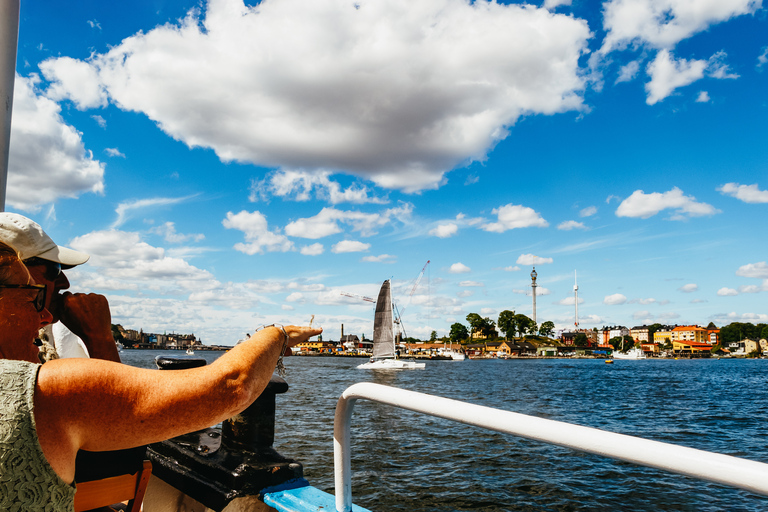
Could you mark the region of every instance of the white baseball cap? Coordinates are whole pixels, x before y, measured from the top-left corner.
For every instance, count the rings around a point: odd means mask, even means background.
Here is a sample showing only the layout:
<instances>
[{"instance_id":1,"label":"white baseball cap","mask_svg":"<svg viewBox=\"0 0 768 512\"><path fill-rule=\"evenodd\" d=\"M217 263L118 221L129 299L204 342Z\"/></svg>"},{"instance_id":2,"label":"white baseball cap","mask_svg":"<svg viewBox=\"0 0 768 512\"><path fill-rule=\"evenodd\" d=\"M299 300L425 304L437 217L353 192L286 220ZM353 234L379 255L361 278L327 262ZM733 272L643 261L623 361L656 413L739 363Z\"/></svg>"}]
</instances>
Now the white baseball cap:
<instances>
[{"instance_id":1,"label":"white baseball cap","mask_svg":"<svg viewBox=\"0 0 768 512\"><path fill-rule=\"evenodd\" d=\"M57 245L43 230L39 224L19 214L4 212L0 212L0 241L10 246L18 252L21 260L25 260L35 257L59 263L66 266L73 266L83 264L89 259L90 255Z\"/></svg>"}]
</instances>

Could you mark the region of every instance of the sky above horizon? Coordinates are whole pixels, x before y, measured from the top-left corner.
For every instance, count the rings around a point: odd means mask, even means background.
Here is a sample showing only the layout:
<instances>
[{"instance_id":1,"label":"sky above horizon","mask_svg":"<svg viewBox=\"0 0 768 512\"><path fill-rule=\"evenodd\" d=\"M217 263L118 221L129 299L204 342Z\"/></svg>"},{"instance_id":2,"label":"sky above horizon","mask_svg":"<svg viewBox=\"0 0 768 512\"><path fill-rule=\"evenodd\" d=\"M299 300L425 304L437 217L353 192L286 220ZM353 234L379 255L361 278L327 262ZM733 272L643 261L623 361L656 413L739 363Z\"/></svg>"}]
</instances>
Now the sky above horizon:
<instances>
[{"instance_id":1,"label":"sky above horizon","mask_svg":"<svg viewBox=\"0 0 768 512\"><path fill-rule=\"evenodd\" d=\"M433 329L441 336L472 312L495 320L503 309L532 316L531 269L538 271L537 319L567 330L574 325L574 278L579 280L579 326L768 322L765 219L768 215L768 14L761 0L548 0L530 3L453 0L267 0L262 2L158 0L121 4L93 1L22 0L6 209L38 221L57 243L91 254L89 263L68 272L73 291L103 293L110 301L114 323L146 332L195 333L204 343L231 345L264 323L320 324L327 339L338 339L342 323L346 334L372 335L373 304L350 295L376 297L382 282L390 278L407 335L426 340Z\"/></svg>"}]
</instances>

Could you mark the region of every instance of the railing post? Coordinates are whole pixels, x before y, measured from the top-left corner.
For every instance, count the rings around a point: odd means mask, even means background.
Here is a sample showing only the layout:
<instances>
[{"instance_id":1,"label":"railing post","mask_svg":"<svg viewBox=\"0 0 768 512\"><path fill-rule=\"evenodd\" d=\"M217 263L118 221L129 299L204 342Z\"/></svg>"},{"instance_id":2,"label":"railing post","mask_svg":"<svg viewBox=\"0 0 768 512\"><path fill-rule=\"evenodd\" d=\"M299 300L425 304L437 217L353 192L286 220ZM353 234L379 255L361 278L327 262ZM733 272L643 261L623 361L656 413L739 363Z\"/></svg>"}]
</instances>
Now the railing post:
<instances>
[{"instance_id":1,"label":"railing post","mask_svg":"<svg viewBox=\"0 0 768 512\"><path fill-rule=\"evenodd\" d=\"M337 512L350 512L352 508L351 481L351 451L350 428L352 413L357 398L346 398L343 393L337 403L334 422L334 463L335 499Z\"/></svg>"}]
</instances>

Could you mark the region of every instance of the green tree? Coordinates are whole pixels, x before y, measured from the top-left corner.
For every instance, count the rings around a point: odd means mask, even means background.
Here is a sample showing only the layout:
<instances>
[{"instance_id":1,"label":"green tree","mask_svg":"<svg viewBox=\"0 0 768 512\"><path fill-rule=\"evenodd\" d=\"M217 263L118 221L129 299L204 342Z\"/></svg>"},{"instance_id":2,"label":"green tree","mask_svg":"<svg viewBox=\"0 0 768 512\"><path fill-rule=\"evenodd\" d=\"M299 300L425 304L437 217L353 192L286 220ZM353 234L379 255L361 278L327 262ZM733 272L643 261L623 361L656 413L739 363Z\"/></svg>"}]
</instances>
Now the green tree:
<instances>
[{"instance_id":1,"label":"green tree","mask_svg":"<svg viewBox=\"0 0 768 512\"><path fill-rule=\"evenodd\" d=\"M437 333L434 329L431 333L430 338L430 342L435 342L437 339Z\"/></svg>"},{"instance_id":2,"label":"green tree","mask_svg":"<svg viewBox=\"0 0 768 512\"><path fill-rule=\"evenodd\" d=\"M536 324L527 316L523 314L517 314L514 316L516 328L519 336L521 337L528 333L531 328L532 324Z\"/></svg>"},{"instance_id":3,"label":"green tree","mask_svg":"<svg viewBox=\"0 0 768 512\"><path fill-rule=\"evenodd\" d=\"M470 333L472 334L476 332L479 332L483 322L483 318L479 314L475 313L471 313L467 315L466 319L470 326Z\"/></svg>"},{"instance_id":4,"label":"green tree","mask_svg":"<svg viewBox=\"0 0 768 512\"><path fill-rule=\"evenodd\" d=\"M482 319L482 322L479 327L479 332L487 338L489 338L497 336L496 325L494 321L487 317Z\"/></svg>"},{"instance_id":5,"label":"green tree","mask_svg":"<svg viewBox=\"0 0 768 512\"><path fill-rule=\"evenodd\" d=\"M544 321L539 328L539 334L543 336L551 337L554 335L555 325L552 321Z\"/></svg>"},{"instance_id":6,"label":"green tree","mask_svg":"<svg viewBox=\"0 0 768 512\"><path fill-rule=\"evenodd\" d=\"M469 332L467 328L463 324L459 323L455 323L451 325L450 334L450 340L453 344L469 338Z\"/></svg>"},{"instance_id":7,"label":"green tree","mask_svg":"<svg viewBox=\"0 0 768 512\"><path fill-rule=\"evenodd\" d=\"M578 333L574 339L574 345L578 347L585 347L589 345L589 340L585 333Z\"/></svg>"},{"instance_id":8,"label":"green tree","mask_svg":"<svg viewBox=\"0 0 768 512\"><path fill-rule=\"evenodd\" d=\"M505 337L505 339L508 339L511 334L513 337L517 329L515 321L515 311L504 310L499 314L497 323L498 327L501 332Z\"/></svg>"}]
</instances>

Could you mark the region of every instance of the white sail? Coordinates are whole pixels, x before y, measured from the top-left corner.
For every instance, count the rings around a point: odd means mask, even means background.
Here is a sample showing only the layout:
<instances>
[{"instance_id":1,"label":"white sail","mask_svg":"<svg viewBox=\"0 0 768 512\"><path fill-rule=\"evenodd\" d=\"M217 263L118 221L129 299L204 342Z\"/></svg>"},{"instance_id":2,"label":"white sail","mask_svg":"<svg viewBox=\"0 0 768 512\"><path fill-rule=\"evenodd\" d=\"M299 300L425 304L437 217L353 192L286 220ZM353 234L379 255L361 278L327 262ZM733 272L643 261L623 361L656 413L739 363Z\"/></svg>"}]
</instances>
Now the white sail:
<instances>
[{"instance_id":1,"label":"white sail","mask_svg":"<svg viewBox=\"0 0 768 512\"><path fill-rule=\"evenodd\" d=\"M385 280L381 287L376 304L374 323L373 346L373 358L378 359L393 358L396 356L395 349L395 343L390 280Z\"/></svg>"}]
</instances>

